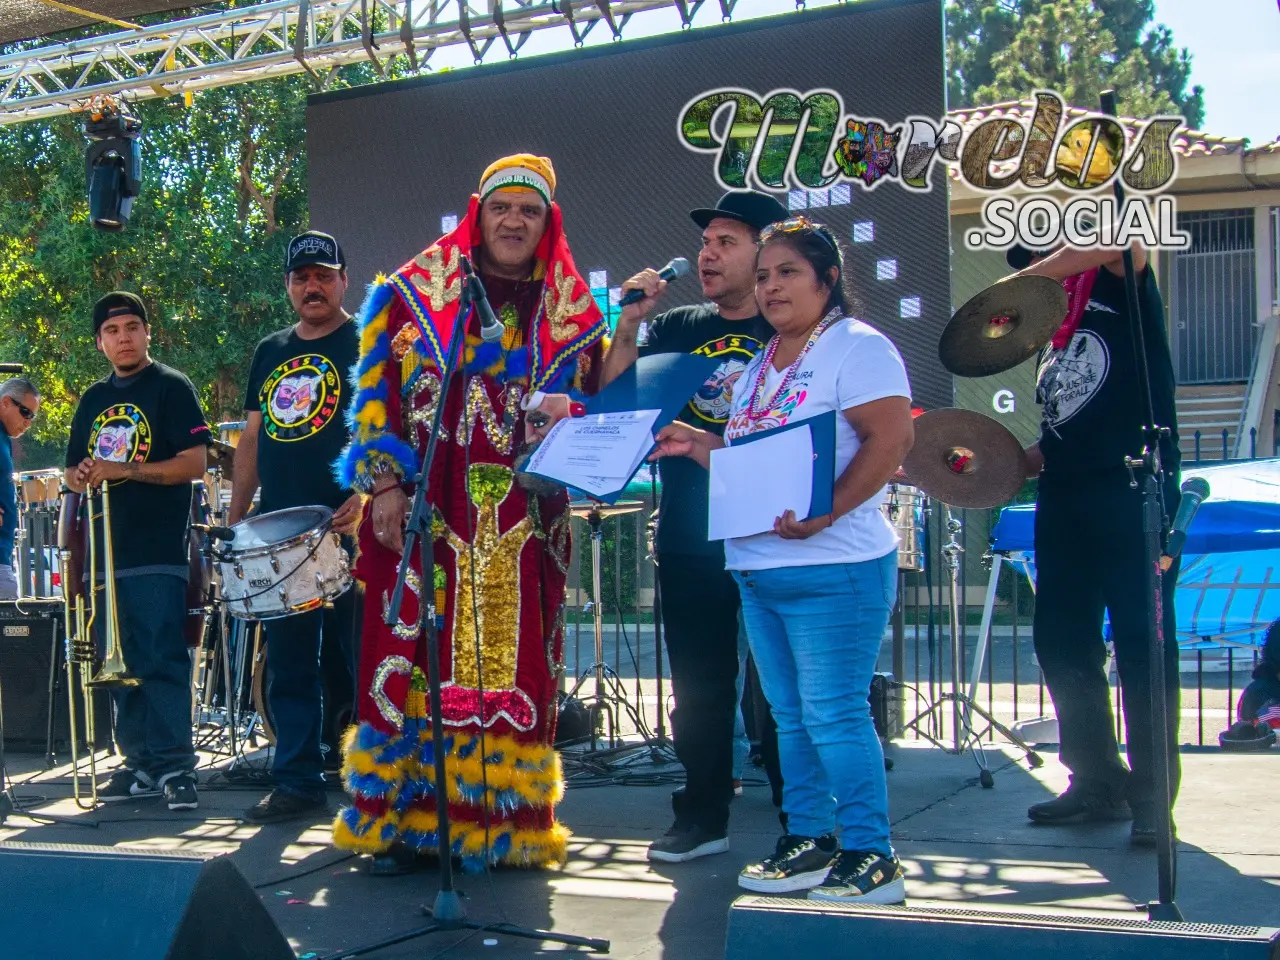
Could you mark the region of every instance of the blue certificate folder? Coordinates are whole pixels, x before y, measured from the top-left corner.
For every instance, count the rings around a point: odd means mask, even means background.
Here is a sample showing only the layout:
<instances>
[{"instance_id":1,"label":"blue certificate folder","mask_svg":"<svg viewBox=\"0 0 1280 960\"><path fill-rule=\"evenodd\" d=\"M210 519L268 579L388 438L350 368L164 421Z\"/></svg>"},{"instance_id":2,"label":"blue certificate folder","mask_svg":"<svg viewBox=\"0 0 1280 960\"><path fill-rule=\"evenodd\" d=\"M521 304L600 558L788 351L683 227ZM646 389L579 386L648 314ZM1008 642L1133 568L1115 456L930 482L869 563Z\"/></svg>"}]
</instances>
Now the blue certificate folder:
<instances>
[{"instance_id":1,"label":"blue certificate folder","mask_svg":"<svg viewBox=\"0 0 1280 960\"><path fill-rule=\"evenodd\" d=\"M835 441L836 411L828 411L810 418L792 422L782 426L757 432L735 439L731 445L736 446L764 439L792 429L809 428L814 455L813 460L813 482L809 515L804 520L830 513L833 508L833 497L835 478Z\"/></svg>"},{"instance_id":2,"label":"blue certificate folder","mask_svg":"<svg viewBox=\"0 0 1280 960\"><path fill-rule=\"evenodd\" d=\"M677 419L690 400L710 377L721 361L715 358L684 354L667 353L643 357L595 396L587 399L584 404L588 414L616 413L656 409L661 411L652 428L655 434L664 427ZM611 494L590 497L601 502L611 504L618 501L631 477ZM587 498L586 493L570 488L575 499Z\"/></svg>"}]
</instances>

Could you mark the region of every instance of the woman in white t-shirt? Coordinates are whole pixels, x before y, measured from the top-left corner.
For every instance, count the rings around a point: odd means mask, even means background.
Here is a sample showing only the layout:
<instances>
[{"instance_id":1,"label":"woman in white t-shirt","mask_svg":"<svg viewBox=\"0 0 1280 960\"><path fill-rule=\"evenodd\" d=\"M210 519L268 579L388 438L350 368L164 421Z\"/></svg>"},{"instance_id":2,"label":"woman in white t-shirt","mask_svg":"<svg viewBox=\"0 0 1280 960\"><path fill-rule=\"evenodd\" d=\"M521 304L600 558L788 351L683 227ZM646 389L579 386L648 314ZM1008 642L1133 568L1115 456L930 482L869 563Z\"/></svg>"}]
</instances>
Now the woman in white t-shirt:
<instances>
[{"instance_id":1,"label":"woman in white t-shirt","mask_svg":"<svg viewBox=\"0 0 1280 960\"><path fill-rule=\"evenodd\" d=\"M738 379L724 439L678 422L660 432L657 456L686 455L708 466L711 450L754 433L836 410L836 476L832 512L802 521L789 511L775 521L773 532L725 541L726 560L739 585L750 646L777 725L787 831L771 856L747 866L739 876L740 887L775 894L811 888L810 899L893 904L905 899L903 873L890 843L887 792L882 750L867 702L877 658L897 589L896 533L880 510L886 484L899 468L913 441L909 382L899 352L883 334L852 316L844 291L843 256L829 229L799 217L769 227L760 236L756 293L761 311L778 333Z\"/></svg>"}]
</instances>

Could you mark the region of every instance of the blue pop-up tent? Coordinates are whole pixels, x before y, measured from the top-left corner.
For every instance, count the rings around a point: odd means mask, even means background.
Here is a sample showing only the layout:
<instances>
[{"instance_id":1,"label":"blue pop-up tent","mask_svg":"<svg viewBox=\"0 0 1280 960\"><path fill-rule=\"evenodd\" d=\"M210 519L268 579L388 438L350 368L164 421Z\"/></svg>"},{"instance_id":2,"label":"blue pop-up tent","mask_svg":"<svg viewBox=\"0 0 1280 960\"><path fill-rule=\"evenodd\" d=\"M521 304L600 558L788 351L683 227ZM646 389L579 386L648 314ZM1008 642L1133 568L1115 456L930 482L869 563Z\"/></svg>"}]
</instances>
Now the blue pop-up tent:
<instances>
[{"instance_id":1,"label":"blue pop-up tent","mask_svg":"<svg viewBox=\"0 0 1280 960\"><path fill-rule=\"evenodd\" d=\"M1280 617L1280 458L1258 461L1236 462L1184 470L1181 478L1202 477L1210 484L1210 496L1202 504L1189 529L1175 598L1179 645L1185 649L1259 645L1269 624ZM992 552L997 558L1021 566L1034 578L1034 505L1004 508L994 530ZM996 563L992 575L998 575L1000 563Z\"/></svg>"}]
</instances>

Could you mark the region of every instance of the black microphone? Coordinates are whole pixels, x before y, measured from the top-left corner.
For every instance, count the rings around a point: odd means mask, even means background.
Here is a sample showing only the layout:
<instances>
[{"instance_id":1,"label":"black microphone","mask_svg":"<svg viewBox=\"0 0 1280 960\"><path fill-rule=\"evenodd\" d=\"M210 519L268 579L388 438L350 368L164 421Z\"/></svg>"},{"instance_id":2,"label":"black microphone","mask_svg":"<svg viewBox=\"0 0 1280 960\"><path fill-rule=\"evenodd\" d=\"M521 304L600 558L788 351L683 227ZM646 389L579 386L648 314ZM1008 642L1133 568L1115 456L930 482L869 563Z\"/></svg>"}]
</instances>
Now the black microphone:
<instances>
[{"instance_id":1,"label":"black microphone","mask_svg":"<svg viewBox=\"0 0 1280 960\"><path fill-rule=\"evenodd\" d=\"M691 271L689 261L681 256L673 259L658 272L661 279L669 282L679 277L688 275ZM624 294L619 301L619 306L627 306L645 299L646 294L640 289L634 289Z\"/></svg>"},{"instance_id":2,"label":"black microphone","mask_svg":"<svg viewBox=\"0 0 1280 960\"><path fill-rule=\"evenodd\" d=\"M1180 554L1185 544L1190 525L1201 504L1210 494L1210 484L1202 478L1193 477L1182 484L1180 503L1174 519L1165 555L1171 559L1176 559Z\"/></svg>"},{"instance_id":3,"label":"black microphone","mask_svg":"<svg viewBox=\"0 0 1280 960\"><path fill-rule=\"evenodd\" d=\"M486 342L498 342L503 338L504 326L496 317L487 298L487 294L480 278L474 271L470 260L464 256L460 256L460 263L465 282L469 283L471 287L472 304L479 313L481 320L481 337Z\"/></svg>"},{"instance_id":4,"label":"black microphone","mask_svg":"<svg viewBox=\"0 0 1280 960\"><path fill-rule=\"evenodd\" d=\"M204 532L209 537L228 542L234 541L235 534L232 528L223 526L196 524L192 524L195 528Z\"/></svg>"}]
</instances>

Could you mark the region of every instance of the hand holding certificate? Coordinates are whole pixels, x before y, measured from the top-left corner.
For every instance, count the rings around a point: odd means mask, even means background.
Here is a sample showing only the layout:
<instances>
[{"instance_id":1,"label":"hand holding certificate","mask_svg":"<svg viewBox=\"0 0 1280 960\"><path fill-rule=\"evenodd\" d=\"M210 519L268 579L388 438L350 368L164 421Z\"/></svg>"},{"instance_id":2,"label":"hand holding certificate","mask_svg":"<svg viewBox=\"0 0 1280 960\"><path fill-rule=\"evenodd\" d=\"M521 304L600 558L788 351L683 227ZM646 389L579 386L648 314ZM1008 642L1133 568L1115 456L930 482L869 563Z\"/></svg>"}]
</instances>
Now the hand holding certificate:
<instances>
[{"instance_id":1,"label":"hand holding certificate","mask_svg":"<svg viewBox=\"0 0 1280 960\"><path fill-rule=\"evenodd\" d=\"M660 410L643 410L627 412L597 414L558 421L524 467L527 472L560 482L595 496L607 495L625 487L653 445L653 430Z\"/></svg>"}]
</instances>

